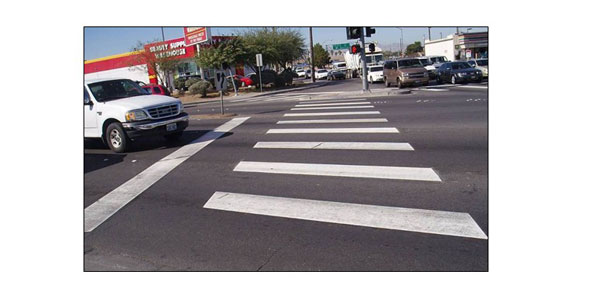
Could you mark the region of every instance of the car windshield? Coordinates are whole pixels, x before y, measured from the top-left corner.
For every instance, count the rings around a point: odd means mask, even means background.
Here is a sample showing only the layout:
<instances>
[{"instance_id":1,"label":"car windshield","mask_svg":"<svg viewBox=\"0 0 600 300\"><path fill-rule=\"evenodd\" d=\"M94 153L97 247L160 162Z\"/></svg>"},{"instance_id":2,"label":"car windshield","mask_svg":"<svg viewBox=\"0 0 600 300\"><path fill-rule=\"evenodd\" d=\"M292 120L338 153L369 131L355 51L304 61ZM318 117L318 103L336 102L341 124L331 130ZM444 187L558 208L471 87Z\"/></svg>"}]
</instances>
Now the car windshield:
<instances>
[{"instance_id":1,"label":"car windshield","mask_svg":"<svg viewBox=\"0 0 600 300\"><path fill-rule=\"evenodd\" d=\"M112 80L92 83L88 85L90 89L96 100L103 102L108 101L124 98L145 95L149 95L150 93L141 88L139 85L130 80L126 79L122 79L118 80Z\"/></svg>"},{"instance_id":2,"label":"car windshield","mask_svg":"<svg viewBox=\"0 0 600 300\"><path fill-rule=\"evenodd\" d=\"M326 73L329 71L325 70L319 70L316 72L321 73Z\"/></svg>"},{"instance_id":3,"label":"car windshield","mask_svg":"<svg viewBox=\"0 0 600 300\"><path fill-rule=\"evenodd\" d=\"M337 66L338 68L342 68L346 67L346 64L338 64Z\"/></svg>"},{"instance_id":4,"label":"car windshield","mask_svg":"<svg viewBox=\"0 0 600 300\"><path fill-rule=\"evenodd\" d=\"M428 59L419 59L419 61L423 64L421 65L428 66L426 65L430 65L433 63L430 63Z\"/></svg>"},{"instance_id":5,"label":"car windshield","mask_svg":"<svg viewBox=\"0 0 600 300\"><path fill-rule=\"evenodd\" d=\"M380 67L372 67L368 70L371 72L383 71L383 66L378 66Z\"/></svg>"},{"instance_id":6,"label":"car windshield","mask_svg":"<svg viewBox=\"0 0 600 300\"><path fill-rule=\"evenodd\" d=\"M468 63L464 62L458 62L460 63L456 63L452 64L452 69L454 70L467 69L472 68Z\"/></svg>"},{"instance_id":7,"label":"car windshield","mask_svg":"<svg viewBox=\"0 0 600 300\"><path fill-rule=\"evenodd\" d=\"M398 63L399 68L420 67L422 67L422 66L421 62L417 59L407 59L405 60L399 60Z\"/></svg>"},{"instance_id":8,"label":"car windshield","mask_svg":"<svg viewBox=\"0 0 600 300\"><path fill-rule=\"evenodd\" d=\"M488 65L488 61L487 59L483 59L481 60L477 60L477 64L480 66L486 66Z\"/></svg>"},{"instance_id":9,"label":"car windshield","mask_svg":"<svg viewBox=\"0 0 600 300\"><path fill-rule=\"evenodd\" d=\"M443 56L441 57L433 57L432 56L431 61L435 63L439 63L448 62L447 58Z\"/></svg>"}]
</instances>

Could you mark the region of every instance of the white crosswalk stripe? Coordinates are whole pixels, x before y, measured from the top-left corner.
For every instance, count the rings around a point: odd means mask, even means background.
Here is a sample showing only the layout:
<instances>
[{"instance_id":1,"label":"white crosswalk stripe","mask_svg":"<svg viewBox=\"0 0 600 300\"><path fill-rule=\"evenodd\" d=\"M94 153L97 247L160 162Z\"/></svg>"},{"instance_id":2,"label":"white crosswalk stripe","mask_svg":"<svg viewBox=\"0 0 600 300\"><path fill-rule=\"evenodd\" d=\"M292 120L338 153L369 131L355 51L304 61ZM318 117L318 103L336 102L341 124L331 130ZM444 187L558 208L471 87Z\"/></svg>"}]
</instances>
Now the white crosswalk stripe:
<instances>
[{"instance_id":1,"label":"white crosswalk stripe","mask_svg":"<svg viewBox=\"0 0 600 300\"><path fill-rule=\"evenodd\" d=\"M380 114L380 112L378 111L359 111L357 112L334 112L314 113L288 113L284 114L284 117L290 117L309 116L326 116L347 115L365 115L376 114Z\"/></svg>"},{"instance_id":2,"label":"white crosswalk stripe","mask_svg":"<svg viewBox=\"0 0 600 300\"><path fill-rule=\"evenodd\" d=\"M294 106L297 107L311 107L328 106L339 105L337 106L344 105L353 105L372 104L369 102L341 102L337 103L331 103L311 104L299 104Z\"/></svg>"},{"instance_id":3,"label":"white crosswalk stripe","mask_svg":"<svg viewBox=\"0 0 600 300\"><path fill-rule=\"evenodd\" d=\"M341 224L395 230L481 239L487 239L486 235L468 213L383 206L304 199L222 192L217 190L205 204L203 208L261 215Z\"/></svg>"},{"instance_id":4,"label":"white crosswalk stripe","mask_svg":"<svg viewBox=\"0 0 600 300\"><path fill-rule=\"evenodd\" d=\"M415 149L408 143L378 142L257 142L253 148L287 149L318 149L341 150L396 150L411 151Z\"/></svg>"},{"instance_id":5,"label":"white crosswalk stripe","mask_svg":"<svg viewBox=\"0 0 600 300\"><path fill-rule=\"evenodd\" d=\"M291 108L291 110L319 110L338 109L338 110L345 109L357 109L370 108L374 108L374 106L372 105L363 105L361 106L336 106L316 107L303 107Z\"/></svg>"},{"instance_id":6,"label":"white crosswalk stripe","mask_svg":"<svg viewBox=\"0 0 600 300\"><path fill-rule=\"evenodd\" d=\"M382 127L378 128L301 128L279 129L269 129L266 134L298 133L399 133L398 129L393 127Z\"/></svg>"},{"instance_id":7,"label":"white crosswalk stripe","mask_svg":"<svg viewBox=\"0 0 600 300\"><path fill-rule=\"evenodd\" d=\"M385 118L365 118L361 119L323 119L301 120L292 120L278 121L277 124L307 124L330 123L366 123L385 122L389 121Z\"/></svg>"},{"instance_id":8,"label":"white crosswalk stripe","mask_svg":"<svg viewBox=\"0 0 600 300\"><path fill-rule=\"evenodd\" d=\"M234 171L241 172L271 173L276 174L308 175L348 177L371 178L390 179L424 181L441 181L440 177L431 168L409 167L376 166L364 165L317 164L299 163L266 162L247 161L241 161L234 169Z\"/></svg>"}]
</instances>

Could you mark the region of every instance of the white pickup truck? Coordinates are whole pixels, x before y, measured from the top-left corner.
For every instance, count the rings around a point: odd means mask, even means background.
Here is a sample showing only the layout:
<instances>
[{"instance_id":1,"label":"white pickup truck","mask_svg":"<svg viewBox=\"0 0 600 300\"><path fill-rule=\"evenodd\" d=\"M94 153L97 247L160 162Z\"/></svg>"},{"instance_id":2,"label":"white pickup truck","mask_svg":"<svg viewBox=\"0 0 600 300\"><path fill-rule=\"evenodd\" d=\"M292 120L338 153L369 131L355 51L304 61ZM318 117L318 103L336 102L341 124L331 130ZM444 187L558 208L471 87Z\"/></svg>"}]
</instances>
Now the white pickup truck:
<instances>
[{"instance_id":1,"label":"white pickup truck","mask_svg":"<svg viewBox=\"0 0 600 300\"><path fill-rule=\"evenodd\" d=\"M188 114L183 111L183 106L180 100L171 97L159 95L151 95L130 79L97 79L95 80L86 80L84 86L84 138L100 138L115 152L125 152L134 140L141 137L156 135L161 135L169 139L177 139L182 136L184 129L188 126L189 118Z\"/></svg>"}]
</instances>

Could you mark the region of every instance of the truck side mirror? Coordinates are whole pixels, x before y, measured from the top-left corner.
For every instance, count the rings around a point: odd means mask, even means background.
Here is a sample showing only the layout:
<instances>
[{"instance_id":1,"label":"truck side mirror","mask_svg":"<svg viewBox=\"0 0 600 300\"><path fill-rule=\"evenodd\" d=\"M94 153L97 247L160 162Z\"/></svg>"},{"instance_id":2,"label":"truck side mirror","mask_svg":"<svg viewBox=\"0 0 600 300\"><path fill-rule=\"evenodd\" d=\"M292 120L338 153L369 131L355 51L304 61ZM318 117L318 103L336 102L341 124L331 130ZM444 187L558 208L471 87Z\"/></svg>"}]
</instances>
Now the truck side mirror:
<instances>
[{"instance_id":1,"label":"truck side mirror","mask_svg":"<svg viewBox=\"0 0 600 300\"><path fill-rule=\"evenodd\" d=\"M84 105L90 105L90 106L94 104L92 102L89 98L85 97L84 97Z\"/></svg>"}]
</instances>

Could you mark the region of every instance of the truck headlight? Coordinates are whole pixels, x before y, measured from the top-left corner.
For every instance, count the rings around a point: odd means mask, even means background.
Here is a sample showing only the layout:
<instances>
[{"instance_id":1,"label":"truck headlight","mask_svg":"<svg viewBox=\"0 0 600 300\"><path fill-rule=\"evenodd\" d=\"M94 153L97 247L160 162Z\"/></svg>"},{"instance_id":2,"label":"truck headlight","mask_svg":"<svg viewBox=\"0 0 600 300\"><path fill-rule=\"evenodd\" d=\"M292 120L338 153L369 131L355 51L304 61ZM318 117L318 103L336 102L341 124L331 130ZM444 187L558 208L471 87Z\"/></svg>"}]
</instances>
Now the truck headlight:
<instances>
[{"instance_id":1,"label":"truck headlight","mask_svg":"<svg viewBox=\"0 0 600 300\"><path fill-rule=\"evenodd\" d=\"M148 119L148 115L142 110L141 109L137 109L137 110L128 111L125 116L126 120L130 122L133 121L139 121L143 120Z\"/></svg>"}]
</instances>

